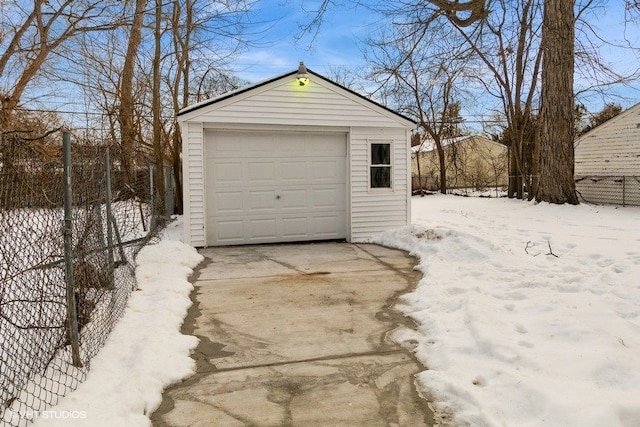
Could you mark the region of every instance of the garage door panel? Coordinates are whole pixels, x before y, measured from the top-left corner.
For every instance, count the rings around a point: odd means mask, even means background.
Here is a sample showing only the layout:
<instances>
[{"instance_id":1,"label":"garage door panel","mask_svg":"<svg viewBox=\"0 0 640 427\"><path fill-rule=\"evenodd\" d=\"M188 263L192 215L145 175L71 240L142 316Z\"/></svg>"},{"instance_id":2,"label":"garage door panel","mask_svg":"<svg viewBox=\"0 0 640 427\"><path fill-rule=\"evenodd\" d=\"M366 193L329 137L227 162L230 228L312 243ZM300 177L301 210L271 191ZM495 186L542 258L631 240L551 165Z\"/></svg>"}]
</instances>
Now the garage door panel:
<instances>
[{"instance_id":1,"label":"garage door panel","mask_svg":"<svg viewBox=\"0 0 640 427\"><path fill-rule=\"evenodd\" d=\"M255 157L265 157L270 158L274 157L277 153L277 142L274 136L268 135L264 135L259 138L248 138L242 143L243 152L246 156L248 154Z\"/></svg>"},{"instance_id":2,"label":"garage door panel","mask_svg":"<svg viewBox=\"0 0 640 427\"><path fill-rule=\"evenodd\" d=\"M344 134L339 135L313 134L309 134L304 140L305 150L312 156L319 156L346 157L346 146L345 142L346 138ZM321 150L317 149L322 146Z\"/></svg>"},{"instance_id":3,"label":"garage door panel","mask_svg":"<svg viewBox=\"0 0 640 427\"><path fill-rule=\"evenodd\" d=\"M316 188L311 191L312 195L312 199L313 207L317 209L320 208L324 208L336 210L340 209L340 207L345 205L344 193L335 188Z\"/></svg>"},{"instance_id":4,"label":"garage door panel","mask_svg":"<svg viewBox=\"0 0 640 427\"><path fill-rule=\"evenodd\" d=\"M314 215L313 220L314 229L316 236L320 237L329 238L335 238L338 230L339 232L344 223L344 216L337 214L328 214L321 215Z\"/></svg>"},{"instance_id":5,"label":"garage door panel","mask_svg":"<svg viewBox=\"0 0 640 427\"><path fill-rule=\"evenodd\" d=\"M290 190L283 190L280 192L281 196L278 200L281 210L286 211L292 209L308 209L307 193L307 189L292 189Z\"/></svg>"},{"instance_id":6,"label":"garage door panel","mask_svg":"<svg viewBox=\"0 0 640 427\"><path fill-rule=\"evenodd\" d=\"M264 185L268 184L272 185L275 184L276 178L275 174L276 166L273 161L247 161L245 169L245 181L243 185L249 184L250 185Z\"/></svg>"},{"instance_id":7,"label":"garage door panel","mask_svg":"<svg viewBox=\"0 0 640 427\"><path fill-rule=\"evenodd\" d=\"M285 239L302 239L306 237L309 233L309 221L307 215L299 217L284 217L282 220L282 237Z\"/></svg>"},{"instance_id":8,"label":"garage door panel","mask_svg":"<svg viewBox=\"0 0 640 427\"><path fill-rule=\"evenodd\" d=\"M215 193L215 211L225 214L233 213L240 214L244 211L243 193L239 191L221 191Z\"/></svg>"},{"instance_id":9,"label":"garage door panel","mask_svg":"<svg viewBox=\"0 0 640 427\"><path fill-rule=\"evenodd\" d=\"M277 238L277 222L275 218L261 218L259 219L248 219L248 225L250 230L250 234L249 238L252 240L273 239Z\"/></svg>"},{"instance_id":10,"label":"garage door panel","mask_svg":"<svg viewBox=\"0 0 640 427\"><path fill-rule=\"evenodd\" d=\"M285 157L299 157L306 152L306 147L304 143L305 139L305 135L299 134L284 133L278 136L278 141L276 147L279 153L285 154Z\"/></svg>"},{"instance_id":11,"label":"garage door panel","mask_svg":"<svg viewBox=\"0 0 640 427\"><path fill-rule=\"evenodd\" d=\"M255 214L256 213L262 214L265 212L256 212L262 209L262 211L267 210L272 211L272 212L276 210L276 192L270 189L268 190L262 190L246 191L246 201L245 206L251 211Z\"/></svg>"},{"instance_id":12,"label":"garage door panel","mask_svg":"<svg viewBox=\"0 0 640 427\"><path fill-rule=\"evenodd\" d=\"M206 146L207 244L222 245L345 238L346 234L346 155L347 149L346 134L294 133L227 131L207 133ZM223 149L219 150L218 143Z\"/></svg>"},{"instance_id":13,"label":"garage door panel","mask_svg":"<svg viewBox=\"0 0 640 427\"><path fill-rule=\"evenodd\" d=\"M239 157L243 149L242 147L241 136L222 133L214 133L210 131L205 131L205 138L209 141L215 139L216 148L215 152L211 150L205 153L206 158L236 157Z\"/></svg>"},{"instance_id":14,"label":"garage door panel","mask_svg":"<svg viewBox=\"0 0 640 427\"><path fill-rule=\"evenodd\" d=\"M207 169L213 172L213 177L219 185L242 185L243 179L243 166L241 161L211 160L207 162Z\"/></svg>"},{"instance_id":15,"label":"garage door panel","mask_svg":"<svg viewBox=\"0 0 640 427\"><path fill-rule=\"evenodd\" d=\"M307 176L307 167L306 163L301 162L297 160L284 160L280 162L281 166L280 171L280 177L281 183L286 184L298 184L306 182Z\"/></svg>"},{"instance_id":16,"label":"garage door panel","mask_svg":"<svg viewBox=\"0 0 640 427\"><path fill-rule=\"evenodd\" d=\"M226 244L231 244L241 242L244 240L244 221L236 219L234 220L214 219L213 221L215 225L215 232L218 242Z\"/></svg>"},{"instance_id":17,"label":"garage door panel","mask_svg":"<svg viewBox=\"0 0 640 427\"><path fill-rule=\"evenodd\" d=\"M325 182L336 183L344 183L346 177L344 159L330 159L326 160L313 160L307 162L307 167L309 171L309 178L315 183Z\"/></svg>"}]
</instances>

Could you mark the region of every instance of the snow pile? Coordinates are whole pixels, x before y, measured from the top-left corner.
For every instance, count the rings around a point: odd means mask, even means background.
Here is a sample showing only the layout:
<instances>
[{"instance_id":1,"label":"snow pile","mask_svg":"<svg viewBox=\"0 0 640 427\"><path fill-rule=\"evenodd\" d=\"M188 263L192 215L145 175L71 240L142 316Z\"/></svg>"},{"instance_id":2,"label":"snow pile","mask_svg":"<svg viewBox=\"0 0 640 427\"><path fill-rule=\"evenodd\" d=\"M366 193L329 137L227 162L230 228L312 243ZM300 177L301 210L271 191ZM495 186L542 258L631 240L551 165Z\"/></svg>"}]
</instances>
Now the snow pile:
<instances>
[{"instance_id":1,"label":"snow pile","mask_svg":"<svg viewBox=\"0 0 640 427\"><path fill-rule=\"evenodd\" d=\"M197 264L203 259L195 249L178 241L162 240L158 244L146 246L138 255L136 274L139 289L133 292L124 314L112 332L102 350L91 362L91 368L85 382L79 385L76 391L63 398L58 405L40 414L26 414L36 420L35 426L136 426L151 426L149 415L160 405L164 388L189 376L195 371L195 363L188 355L198 344L197 338L180 334L180 329L191 303L189 295L193 287L187 279Z\"/></svg>"},{"instance_id":2,"label":"snow pile","mask_svg":"<svg viewBox=\"0 0 640 427\"><path fill-rule=\"evenodd\" d=\"M402 298L398 308L417 322L417 331L402 329L393 334L398 342L414 347L418 358L428 369L417 376L420 392L432 400L436 415L442 425L498 426L640 426L640 227L640 209L586 206L558 206L503 199L478 199L439 195L413 199L413 226L383 234L377 239L378 243L407 250L420 259L419 268L424 275L416 290Z\"/></svg>"}]
</instances>

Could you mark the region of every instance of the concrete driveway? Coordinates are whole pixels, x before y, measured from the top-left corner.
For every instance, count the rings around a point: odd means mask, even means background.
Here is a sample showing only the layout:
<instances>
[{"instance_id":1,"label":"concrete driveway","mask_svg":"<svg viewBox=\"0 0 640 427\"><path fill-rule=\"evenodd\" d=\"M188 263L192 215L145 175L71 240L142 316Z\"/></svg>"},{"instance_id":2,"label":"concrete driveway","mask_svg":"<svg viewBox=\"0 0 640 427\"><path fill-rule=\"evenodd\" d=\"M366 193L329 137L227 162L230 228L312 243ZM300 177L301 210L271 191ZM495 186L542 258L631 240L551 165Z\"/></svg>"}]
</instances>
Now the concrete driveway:
<instances>
[{"instance_id":1,"label":"concrete driveway","mask_svg":"<svg viewBox=\"0 0 640 427\"><path fill-rule=\"evenodd\" d=\"M421 275L413 270L414 260L402 252L373 245L328 242L309 244L263 245L204 249L200 251L206 258L193 277L195 286L194 305L185 323L185 332L198 336L200 344L193 356L197 362L197 374L165 391L162 405L152 416L153 426L418 426L432 425L432 416L425 401L418 396L413 385L413 375L422 369L409 352L386 340L386 333L407 320L390 309L396 296L407 291L417 283Z\"/></svg>"}]
</instances>

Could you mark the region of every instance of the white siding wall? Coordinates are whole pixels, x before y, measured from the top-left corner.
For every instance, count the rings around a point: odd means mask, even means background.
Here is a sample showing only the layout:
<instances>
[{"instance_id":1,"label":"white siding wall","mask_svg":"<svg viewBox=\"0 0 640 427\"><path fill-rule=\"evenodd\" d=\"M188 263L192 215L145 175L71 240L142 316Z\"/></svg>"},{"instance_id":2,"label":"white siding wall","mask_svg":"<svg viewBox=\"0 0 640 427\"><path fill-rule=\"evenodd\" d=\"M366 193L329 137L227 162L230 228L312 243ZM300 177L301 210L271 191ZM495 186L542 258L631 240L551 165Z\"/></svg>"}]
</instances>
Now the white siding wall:
<instances>
[{"instance_id":1,"label":"white siding wall","mask_svg":"<svg viewBox=\"0 0 640 427\"><path fill-rule=\"evenodd\" d=\"M409 143L406 129L374 128L365 128L357 127L352 129L350 150L351 158L351 221L350 228L352 241L363 241L376 234L394 227L400 227L408 224L410 219L409 174ZM369 154L368 147L370 142L393 142L393 189L369 189Z\"/></svg>"},{"instance_id":2,"label":"white siding wall","mask_svg":"<svg viewBox=\"0 0 640 427\"><path fill-rule=\"evenodd\" d=\"M203 157L203 132L202 123L196 122L181 122L183 141L183 171L185 235L186 243L196 247L201 247L205 246L204 212L204 180Z\"/></svg>"},{"instance_id":3,"label":"white siding wall","mask_svg":"<svg viewBox=\"0 0 640 427\"><path fill-rule=\"evenodd\" d=\"M640 176L640 104L638 104L578 139L575 148L575 171L576 177L581 177L594 175L601 176Z\"/></svg>"},{"instance_id":4,"label":"white siding wall","mask_svg":"<svg viewBox=\"0 0 640 427\"><path fill-rule=\"evenodd\" d=\"M320 131L324 128L350 130L349 153L350 162L348 169L350 179L348 199L348 232L350 241L363 241L378 233L393 227L407 225L410 221L410 189L409 122L391 112L329 82L312 77L310 85L301 88L296 86L294 77L289 76L208 105L204 105L179 117L183 131L185 238L191 245L198 247L205 246L205 176L203 162L203 128L222 129L291 129ZM376 189L368 190L368 145L371 140L382 142L392 142L394 147L393 190Z\"/></svg>"},{"instance_id":5,"label":"white siding wall","mask_svg":"<svg viewBox=\"0 0 640 427\"><path fill-rule=\"evenodd\" d=\"M215 109L199 112L199 110L186 114L187 119L194 114L198 114L198 121L214 123L246 123L272 125L333 126L351 126L355 124L361 126L398 127L398 118L391 113L379 107L377 115L372 109L373 104L364 105L365 100L317 78L312 80L308 86L301 87L295 86L295 77L287 79L278 80L259 88L221 101L215 104ZM202 110L208 110L205 106Z\"/></svg>"}]
</instances>

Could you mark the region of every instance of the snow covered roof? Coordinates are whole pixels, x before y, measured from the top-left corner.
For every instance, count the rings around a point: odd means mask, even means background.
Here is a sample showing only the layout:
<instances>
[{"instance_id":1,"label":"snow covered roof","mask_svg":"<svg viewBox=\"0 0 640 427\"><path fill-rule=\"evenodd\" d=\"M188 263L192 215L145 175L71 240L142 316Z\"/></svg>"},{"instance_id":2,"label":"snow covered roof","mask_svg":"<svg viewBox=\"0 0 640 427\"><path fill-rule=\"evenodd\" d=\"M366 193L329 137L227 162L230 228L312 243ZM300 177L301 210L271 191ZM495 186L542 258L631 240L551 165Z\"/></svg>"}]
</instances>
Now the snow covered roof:
<instances>
[{"instance_id":1,"label":"snow covered roof","mask_svg":"<svg viewBox=\"0 0 640 427\"><path fill-rule=\"evenodd\" d=\"M460 143L469 140L476 139L481 140L484 142L500 144L496 142L485 136L477 134L473 134L471 135L465 135L457 137L448 138L442 139L442 146L448 146L454 144ZM411 147L412 155L419 152L424 153L430 152L436 149L435 141L429 138L424 140L421 144Z\"/></svg>"}]
</instances>

